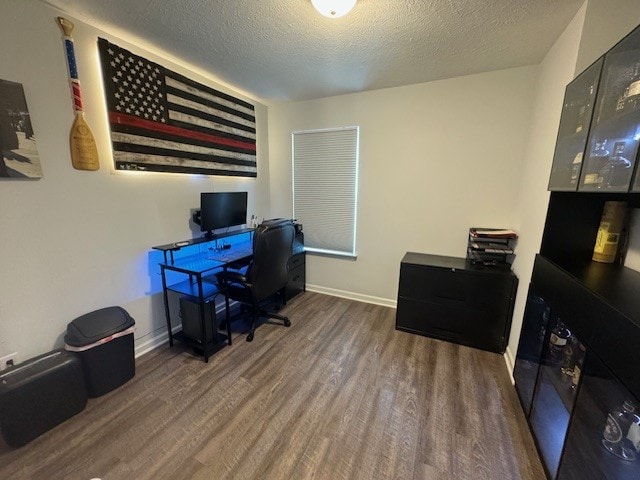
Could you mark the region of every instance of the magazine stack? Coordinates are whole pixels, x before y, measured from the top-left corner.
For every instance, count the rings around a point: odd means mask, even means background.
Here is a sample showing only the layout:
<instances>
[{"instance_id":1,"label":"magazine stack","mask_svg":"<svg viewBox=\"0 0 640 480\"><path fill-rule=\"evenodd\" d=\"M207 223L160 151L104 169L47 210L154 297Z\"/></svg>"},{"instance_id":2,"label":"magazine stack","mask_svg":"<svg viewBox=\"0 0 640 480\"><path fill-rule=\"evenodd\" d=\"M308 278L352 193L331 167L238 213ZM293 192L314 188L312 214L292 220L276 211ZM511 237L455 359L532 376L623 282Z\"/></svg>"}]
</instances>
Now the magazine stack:
<instances>
[{"instance_id":1,"label":"magazine stack","mask_svg":"<svg viewBox=\"0 0 640 480\"><path fill-rule=\"evenodd\" d=\"M479 228L475 227L469 229L469 235L467 253L467 259L470 263L475 265L496 266L510 268L515 258L514 250L518 237L517 233L513 230L509 229Z\"/></svg>"}]
</instances>

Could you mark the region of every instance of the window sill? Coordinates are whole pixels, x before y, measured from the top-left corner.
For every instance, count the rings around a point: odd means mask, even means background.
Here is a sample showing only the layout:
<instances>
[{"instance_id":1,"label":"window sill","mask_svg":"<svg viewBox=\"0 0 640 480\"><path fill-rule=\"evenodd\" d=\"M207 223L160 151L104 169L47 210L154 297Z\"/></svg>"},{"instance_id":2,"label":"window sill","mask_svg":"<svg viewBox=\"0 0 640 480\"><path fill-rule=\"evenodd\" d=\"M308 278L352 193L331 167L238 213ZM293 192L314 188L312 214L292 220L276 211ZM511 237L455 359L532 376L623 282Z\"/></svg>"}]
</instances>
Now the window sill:
<instances>
[{"instance_id":1,"label":"window sill","mask_svg":"<svg viewBox=\"0 0 640 480\"><path fill-rule=\"evenodd\" d=\"M334 258L341 259L351 260L355 261L357 258L357 253L345 252L328 250L311 248L309 247L305 247L305 252L309 254Z\"/></svg>"}]
</instances>

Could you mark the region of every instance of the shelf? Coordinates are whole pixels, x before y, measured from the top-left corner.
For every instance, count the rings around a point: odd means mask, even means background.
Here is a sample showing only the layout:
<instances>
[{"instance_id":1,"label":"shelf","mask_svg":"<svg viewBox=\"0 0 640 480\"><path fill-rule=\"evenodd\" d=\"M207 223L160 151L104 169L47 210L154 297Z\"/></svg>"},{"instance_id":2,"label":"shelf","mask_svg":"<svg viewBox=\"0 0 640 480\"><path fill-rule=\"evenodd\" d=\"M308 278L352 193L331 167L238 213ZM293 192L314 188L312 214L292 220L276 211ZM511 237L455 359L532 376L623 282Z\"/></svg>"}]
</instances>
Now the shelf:
<instances>
[{"instance_id":1,"label":"shelf","mask_svg":"<svg viewBox=\"0 0 640 480\"><path fill-rule=\"evenodd\" d=\"M168 290L198 298L199 295L197 282L189 280L186 280L166 287ZM203 300L206 301L219 294L223 293L217 284L213 282L214 278L209 281L205 278L203 278L202 286L203 296Z\"/></svg>"},{"instance_id":2,"label":"shelf","mask_svg":"<svg viewBox=\"0 0 640 480\"><path fill-rule=\"evenodd\" d=\"M605 264L589 260L582 261L565 262L558 266L573 277L591 292L633 322L636 326L640 327L640 272L625 267L617 264Z\"/></svg>"},{"instance_id":3,"label":"shelf","mask_svg":"<svg viewBox=\"0 0 640 480\"><path fill-rule=\"evenodd\" d=\"M203 346L201 343L185 336L181 330L173 334L173 339L191 347L200 354L204 354L205 348L209 355L216 353L228 344L227 340L228 338L226 334L217 330L216 334L218 341L216 342L210 342Z\"/></svg>"}]
</instances>

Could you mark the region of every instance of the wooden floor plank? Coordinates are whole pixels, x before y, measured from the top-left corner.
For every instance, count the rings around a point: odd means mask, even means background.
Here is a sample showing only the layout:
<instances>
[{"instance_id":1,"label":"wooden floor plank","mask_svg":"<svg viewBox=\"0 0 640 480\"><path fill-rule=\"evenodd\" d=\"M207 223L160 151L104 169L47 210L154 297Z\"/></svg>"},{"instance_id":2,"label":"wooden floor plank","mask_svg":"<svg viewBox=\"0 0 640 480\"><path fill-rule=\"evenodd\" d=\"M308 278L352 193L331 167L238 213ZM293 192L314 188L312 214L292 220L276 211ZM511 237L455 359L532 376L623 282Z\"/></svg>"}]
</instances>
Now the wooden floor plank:
<instances>
[{"instance_id":1,"label":"wooden floor plank","mask_svg":"<svg viewBox=\"0 0 640 480\"><path fill-rule=\"evenodd\" d=\"M254 342L248 343L236 332L233 345L216 353L207 364L182 345L160 347L136 360L136 377L115 391L89 402L86 410L20 449L12 449L0 442L0 479L143 479L337 480L375 479L412 480L481 479L537 480L545 477L501 356L395 330L395 309L306 292L289 302L284 310L293 323L290 328L268 323L257 328Z\"/></svg>"}]
</instances>

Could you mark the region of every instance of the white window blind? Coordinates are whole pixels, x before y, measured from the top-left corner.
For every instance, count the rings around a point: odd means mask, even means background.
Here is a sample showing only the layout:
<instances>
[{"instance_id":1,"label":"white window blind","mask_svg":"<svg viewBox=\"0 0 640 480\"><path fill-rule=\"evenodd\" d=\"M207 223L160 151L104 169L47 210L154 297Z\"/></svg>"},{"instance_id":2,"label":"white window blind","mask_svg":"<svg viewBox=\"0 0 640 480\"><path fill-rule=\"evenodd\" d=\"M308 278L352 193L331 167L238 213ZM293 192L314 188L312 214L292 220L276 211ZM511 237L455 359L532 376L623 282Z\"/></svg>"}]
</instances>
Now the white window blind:
<instances>
[{"instance_id":1,"label":"white window blind","mask_svg":"<svg viewBox=\"0 0 640 480\"><path fill-rule=\"evenodd\" d=\"M306 250L341 255L355 256L359 133L359 127L345 127L333 129L292 132L293 169L293 199L294 217L302 224L304 229Z\"/></svg>"}]
</instances>

